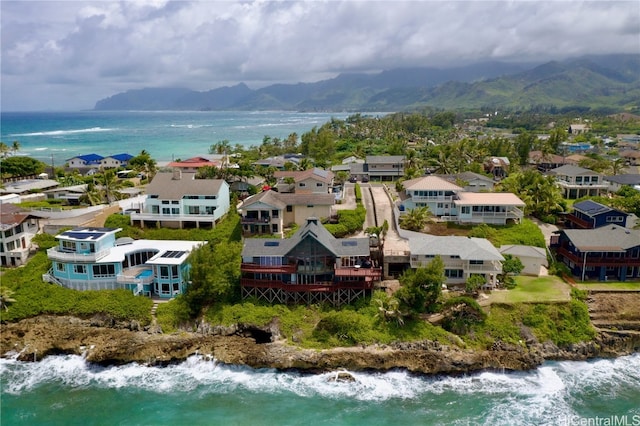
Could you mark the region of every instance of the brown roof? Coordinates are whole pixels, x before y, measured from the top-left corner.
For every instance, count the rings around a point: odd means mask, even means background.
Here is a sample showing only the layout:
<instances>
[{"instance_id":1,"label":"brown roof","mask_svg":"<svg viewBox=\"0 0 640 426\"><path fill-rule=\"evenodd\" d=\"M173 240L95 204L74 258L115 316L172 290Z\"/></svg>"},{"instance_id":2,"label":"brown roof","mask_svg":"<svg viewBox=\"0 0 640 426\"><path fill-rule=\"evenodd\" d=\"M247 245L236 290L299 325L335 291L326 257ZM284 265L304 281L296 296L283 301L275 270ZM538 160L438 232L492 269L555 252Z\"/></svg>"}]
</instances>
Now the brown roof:
<instances>
[{"instance_id":1,"label":"brown roof","mask_svg":"<svg viewBox=\"0 0 640 426\"><path fill-rule=\"evenodd\" d=\"M0 210L0 227L3 229L7 229L18 225L23 222L30 217L33 217L29 211L23 209L12 204L2 204Z\"/></svg>"},{"instance_id":2,"label":"brown roof","mask_svg":"<svg viewBox=\"0 0 640 426\"><path fill-rule=\"evenodd\" d=\"M457 185L437 176L425 176L427 177L422 177L408 180L403 182L403 185L406 190L440 190L461 191L464 189Z\"/></svg>"},{"instance_id":3,"label":"brown roof","mask_svg":"<svg viewBox=\"0 0 640 426\"><path fill-rule=\"evenodd\" d=\"M279 193L275 191L268 190L249 197L243 203L242 208L248 207L256 203L260 202L280 208L284 208L288 205L333 205L335 202L335 196L331 194L309 194L287 193Z\"/></svg>"},{"instance_id":4,"label":"brown roof","mask_svg":"<svg viewBox=\"0 0 640 426\"><path fill-rule=\"evenodd\" d=\"M310 178L327 183L330 183L333 178L333 172L317 168L313 168L308 170L300 171L278 171L274 172L274 177L277 179L283 179L289 177L294 178L295 182L299 182Z\"/></svg>"},{"instance_id":5,"label":"brown roof","mask_svg":"<svg viewBox=\"0 0 640 426\"><path fill-rule=\"evenodd\" d=\"M181 199L185 195L217 195L224 181L219 179L195 179L195 173L183 173L157 173L152 181L148 186L146 191L148 195L156 195L161 199L176 200ZM180 178L173 178L180 176Z\"/></svg>"}]
</instances>

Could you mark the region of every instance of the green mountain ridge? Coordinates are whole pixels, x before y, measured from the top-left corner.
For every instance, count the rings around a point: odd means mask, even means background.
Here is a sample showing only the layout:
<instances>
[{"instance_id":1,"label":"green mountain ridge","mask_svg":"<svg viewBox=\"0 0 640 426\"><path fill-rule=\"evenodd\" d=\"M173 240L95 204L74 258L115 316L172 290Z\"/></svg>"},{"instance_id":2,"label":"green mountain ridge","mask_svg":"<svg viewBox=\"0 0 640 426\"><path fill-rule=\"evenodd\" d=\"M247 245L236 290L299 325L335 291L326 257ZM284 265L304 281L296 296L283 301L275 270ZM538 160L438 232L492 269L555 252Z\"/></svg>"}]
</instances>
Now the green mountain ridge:
<instances>
[{"instance_id":1,"label":"green mountain ridge","mask_svg":"<svg viewBox=\"0 0 640 426\"><path fill-rule=\"evenodd\" d=\"M640 55L612 55L584 57L563 62L553 61L527 69L521 64L486 63L446 70L430 68L415 68L388 70L375 74L341 74L335 78L314 83L278 84L253 91L243 83L231 87L223 87L203 92L173 88L147 88L120 93L97 102L95 110L257 110L344 111L397 111L431 107L445 109L564 107L577 106L633 112L640 112Z\"/></svg>"}]
</instances>

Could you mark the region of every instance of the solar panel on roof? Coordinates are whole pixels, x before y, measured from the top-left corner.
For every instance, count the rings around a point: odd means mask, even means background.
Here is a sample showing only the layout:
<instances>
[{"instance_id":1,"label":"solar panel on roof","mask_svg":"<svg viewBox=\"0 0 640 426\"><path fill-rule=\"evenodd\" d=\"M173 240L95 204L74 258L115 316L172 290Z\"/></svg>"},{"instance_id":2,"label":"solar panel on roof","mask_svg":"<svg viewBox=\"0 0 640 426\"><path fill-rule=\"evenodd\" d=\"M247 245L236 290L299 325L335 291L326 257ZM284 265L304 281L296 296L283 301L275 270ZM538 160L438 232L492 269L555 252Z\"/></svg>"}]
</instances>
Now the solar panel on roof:
<instances>
[{"instance_id":1,"label":"solar panel on roof","mask_svg":"<svg viewBox=\"0 0 640 426\"><path fill-rule=\"evenodd\" d=\"M163 253L160 257L163 258L178 258L182 256L187 252L183 251L171 251L171 250Z\"/></svg>"},{"instance_id":2,"label":"solar panel on roof","mask_svg":"<svg viewBox=\"0 0 640 426\"><path fill-rule=\"evenodd\" d=\"M275 247L279 246L279 241L265 241L264 244L264 246L269 247Z\"/></svg>"},{"instance_id":3,"label":"solar panel on roof","mask_svg":"<svg viewBox=\"0 0 640 426\"><path fill-rule=\"evenodd\" d=\"M66 232L62 235L72 238L81 240L88 239L97 239L104 235L104 233L96 233L80 232L76 232L68 231L70 232Z\"/></svg>"},{"instance_id":4,"label":"solar panel on roof","mask_svg":"<svg viewBox=\"0 0 640 426\"><path fill-rule=\"evenodd\" d=\"M342 241L342 246L357 246L357 241Z\"/></svg>"}]
</instances>

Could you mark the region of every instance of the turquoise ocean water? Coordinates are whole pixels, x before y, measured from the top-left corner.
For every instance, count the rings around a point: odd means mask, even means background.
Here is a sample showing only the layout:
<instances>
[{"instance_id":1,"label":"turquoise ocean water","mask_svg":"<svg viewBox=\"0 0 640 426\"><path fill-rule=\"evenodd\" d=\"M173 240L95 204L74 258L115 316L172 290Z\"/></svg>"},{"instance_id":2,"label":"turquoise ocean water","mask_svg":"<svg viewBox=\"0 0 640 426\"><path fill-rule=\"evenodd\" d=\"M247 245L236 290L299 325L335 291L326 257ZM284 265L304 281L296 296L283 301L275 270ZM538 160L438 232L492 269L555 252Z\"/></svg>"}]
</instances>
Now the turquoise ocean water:
<instances>
[{"instance_id":1,"label":"turquoise ocean water","mask_svg":"<svg viewBox=\"0 0 640 426\"><path fill-rule=\"evenodd\" d=\"M379 373L354 373L355 383L330 383L331 374L308 375L223 365L203 356L194 356L185 362L165 368L129 365L104 368L87 364L81 356L52 356L36 363L19 362L10 357L0 360L0 425L442 425L582 425L593 424L640 425L640 354L621 358L580 362L550 362L533 371L516 373L488 372L462 376L416 376L403 371ZM317 114L282 112L79 112L75 113L1 113L1 140L9 145L16 139L21 145L20 154L29 155L50 163L52 154L57 165L76 155L92 153L107 155L125 152L136 154L146 148L159 162L206 153L211 144L224 139L247 146L260 144L264 136L285 138L292 132L302 134L334 117L343 119L348 114Z\"/></svg>"},{"instance_id":2,"label":"turquoise ocean water","mask_svg":"<svg viewBox=\"0 0 640 426\"><path fill-rule=\"evenodd\" d=\"M346 113L249 112L248 112L86 112L4 112L0 114L1 140L10 147L15 140L21 144L19 155L28 155L50 164L53 156L54 165L62 165L66 160L78 155L94 153L105 156L126 152L136 156L144 148L159 162L183 159L207 153L211 145L222 140L229 140L232 146L239 144L246 147L261 144L264 136L277 137L283 139L295 132L299 136L317 126L321 126L333 117L342 119L348 117Z\"/></svg>"}]
</instances>

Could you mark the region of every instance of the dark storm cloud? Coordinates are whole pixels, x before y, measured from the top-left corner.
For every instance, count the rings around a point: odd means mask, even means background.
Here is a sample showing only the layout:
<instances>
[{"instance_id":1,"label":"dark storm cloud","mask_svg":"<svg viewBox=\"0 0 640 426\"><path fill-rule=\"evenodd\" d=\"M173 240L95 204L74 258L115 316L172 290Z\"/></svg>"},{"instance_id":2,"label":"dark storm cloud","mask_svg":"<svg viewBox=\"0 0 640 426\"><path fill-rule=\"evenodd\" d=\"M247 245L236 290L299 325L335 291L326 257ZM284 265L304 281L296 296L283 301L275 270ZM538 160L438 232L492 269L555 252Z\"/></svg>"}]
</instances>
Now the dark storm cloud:
<instances>
[{"instance_id":1,"label":"dark storm cloud","mask_svg":"<svg viewBox=\"0 0 640 426\"><path fill-rule=\"evenodd\" d=\"M640 53L640 9L637 2L592 1L588 2L532 2L339 1L276 2L262 1L136 1L61 2L53 1L2 1L2 106L3 110L26 109L68 109L91 108L96 100L124 90L142 87L176 86L202 90L244 82L253 88L278 82L316 81L349 71L370 72L399 67L416 66L441 67L488 60L539 62L589 54Z\"/></svg>"}]
</instances>

